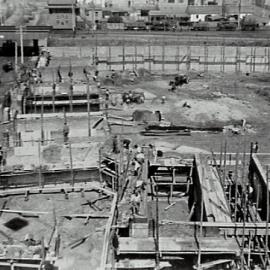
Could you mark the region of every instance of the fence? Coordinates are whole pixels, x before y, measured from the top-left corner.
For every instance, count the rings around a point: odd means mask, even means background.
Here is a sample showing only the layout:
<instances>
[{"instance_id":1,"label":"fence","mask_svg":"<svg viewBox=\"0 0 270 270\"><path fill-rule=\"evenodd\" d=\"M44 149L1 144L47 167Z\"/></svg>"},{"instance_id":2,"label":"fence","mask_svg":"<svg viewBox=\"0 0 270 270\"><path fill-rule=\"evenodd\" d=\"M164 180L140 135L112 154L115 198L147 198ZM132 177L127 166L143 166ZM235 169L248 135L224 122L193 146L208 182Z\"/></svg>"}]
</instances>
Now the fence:
<instances>
[{"instance_id":1,"label":"fence","mask_svg":"<svg viewBox=\"0 0 270 270\"><path fill-rule=\"evenodd\" d=\"M150 42L147 46L126 46L124 43L123 46L109 46L87 47L72 47L67 50L66 47L50 47L49 49L55 61L60 57L67 58L71 58L75 61L86 58L93 59L97 55L99 70L119 70L145 68L151 71L160 71L164 73L171 72L176 72L182 70L188 71L193 70L209 72L213 71L228 72L270 72L270 48L266 47L251 47L229 46L189 46L151 45ZM61 59L64 64L66 59Z\"/></svg>"}]
</instances>

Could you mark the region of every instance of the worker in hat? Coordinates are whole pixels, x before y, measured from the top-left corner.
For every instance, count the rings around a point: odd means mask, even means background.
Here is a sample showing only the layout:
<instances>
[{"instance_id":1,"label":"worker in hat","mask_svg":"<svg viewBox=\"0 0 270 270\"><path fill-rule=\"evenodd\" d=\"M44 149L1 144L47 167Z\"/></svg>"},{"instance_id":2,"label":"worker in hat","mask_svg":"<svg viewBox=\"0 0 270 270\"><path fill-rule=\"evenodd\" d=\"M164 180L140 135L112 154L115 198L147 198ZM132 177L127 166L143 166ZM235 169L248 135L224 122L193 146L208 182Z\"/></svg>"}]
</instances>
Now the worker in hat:
<instances>
[{"instance_id":1,"label":"worker in hat","mask_svg":"<svg viewBox=\"0 0 270 270\"><path fill-rule=\"evenodd\" d=\"M0 145L0 170L1 172L4 158L4 153L2 147L2 145Z\"/></svg>"},{"instance_id":2,"label":"worker in hat","mask_svg":"<svg viewBox=\"0 0 270 270\"><path fill-rule=\"evenodd\" d=\"M64 143L66 144L68 142L69 128L69 127L65 121L64 123L63 131Z\"/></svg>"}]
</instances>

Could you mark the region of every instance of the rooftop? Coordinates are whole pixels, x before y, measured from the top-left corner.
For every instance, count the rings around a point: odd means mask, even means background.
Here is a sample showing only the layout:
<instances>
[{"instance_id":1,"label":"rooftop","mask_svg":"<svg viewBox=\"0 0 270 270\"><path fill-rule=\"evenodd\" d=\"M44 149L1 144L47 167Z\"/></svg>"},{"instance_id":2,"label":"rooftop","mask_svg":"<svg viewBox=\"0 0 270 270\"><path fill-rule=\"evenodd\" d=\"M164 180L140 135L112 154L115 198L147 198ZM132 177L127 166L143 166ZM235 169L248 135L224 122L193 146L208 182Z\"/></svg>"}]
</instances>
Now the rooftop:
<instances>
[{"instance_id":1,"label":"rooftop","mask_svg":"<svg viewBox=\"0 0 270 270\"><path fill-rule=\"evenodd\" d=\"M48 5L75 5L77 2L77 0L48 0Z\"/></svg>"}]
</instances>

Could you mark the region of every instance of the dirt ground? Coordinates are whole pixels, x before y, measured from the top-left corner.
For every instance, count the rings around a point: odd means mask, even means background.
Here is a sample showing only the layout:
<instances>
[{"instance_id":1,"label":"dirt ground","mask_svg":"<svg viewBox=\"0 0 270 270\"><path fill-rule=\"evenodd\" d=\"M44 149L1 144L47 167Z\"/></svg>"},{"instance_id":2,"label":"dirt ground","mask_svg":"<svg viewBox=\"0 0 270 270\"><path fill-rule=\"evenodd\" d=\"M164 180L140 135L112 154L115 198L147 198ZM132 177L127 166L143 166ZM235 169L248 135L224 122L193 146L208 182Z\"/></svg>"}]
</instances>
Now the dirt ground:
<instances>
[{"instance_id":1,"label":"dirt ground","mask_svg":"<svg viewBox=\"0 0 270 270\"><path fill-rule=\"evenodd\" d=\"M44 243L48 243L52 235L56 218L56 229L61 238L60 247L60 258L56 263L64 269L97 269L100 264L104 233L107 219L90 219L88 223L84 224L85 218L80 219L76 218L70 219L64 218L60 215L73 214L108 214L111 206L111 199L99 201L95 204L100 210L95 210L88 205L83 205L88 201L94 200L98 198L98 192L85 192L84 197L79 193L68 193L68 199L66 199L64 194L46 194L30 195L27 201L21 195L10 197L1 198L0 201L1 206L6 200L5 209L11 210L36 211L48 212L46 214L42 214L38 217L24 216L12 213L2 213L1 217L0 228L1 232L0 239L0 250L7 249L12 257L18 257L31 258L40 254L40 247L36 244L35 249L31 246L26 248L23 242L26 236L30 234L35 241L39 241L43 237L45 238ZM87 235L90 235L83 243L72 249L69 245ZM54 236L51 243L50 253L53 250ZM13 241L14 249L7 246Z\"/></svg>"},{"instance_id":2,"label":"dirt ground","mask_svg":"<svg viewBox=\"0 0 270 270\"><path fill-rule=\"evenodd\" d=\"M206 150L220 151L221 144L227 141L227 152L234 152L239 148L243 151L245 146L247 152L251 141L259 141L259 151L264 152L270 152L269 117L270 92L269 81L269 73L231 74L225 73L208 73L198 72L191 70L189 75L190 79L190 83L180 87L174 92L168 91L168 84L172 77L170 76L154 75L151 76L146 72L143 77L139 77L135 82L131 83L125 80L121 83L114 86L110 84L105 86L112 92L123 93L124 91L135 90L143 91L146 97L145 103L138 105L130 105L122 107L119 105L111 106L110 114L118 116L130 117L135 110L161 111L165 120L171 122L176 125L183 125L199 127L210 127L234 125L240 126L243 119L245 119L247 124L247 131L241 134L237 135L230 132L222 133L217 133L193 132L191 136L147 137L139 135L139 131L145 129L142 125L134 127L130 127L112 126L113 133L120 133L140 143L149 143L161 141L165 141L169 143L173 143L175 148L183 146L194 147ZM166 103L161 105L161 96L166 96ZM189 107L183 107L184 102L191 106ZM1 95L6 90L1 87ZM3 124L0 130L5 130Z\"/></svg>"},{"instance_id":3,"label":"dirt ground","mask_svg":"<svg viewBox=\"0 0 270 270\"><path fill-rule=\"evenodd\" d=\"M201 148L207 150L219 151L222 143L227 142L227 152L235 152L238 147L244 152L244 144L247 152L251 141L259 141L259 149L262 153L270 151L269 134L269 109L270 101L269 74L209 74L190 72L190 83L178 88L175 93L168 91L168 84L172 77L165 77L160 76L142 81L135 85L123 85L122 87L125 91L139 89L152 98L146 99L145 104L125 106L124 111L112 111L113 115L131 116L134 110L147 110L151 111L160 110L166 121L169 121L176 125L184 125L196 127L236 126L240 128L243 118L246 122L246 132L236 135L231 132L221 133L208 133L202 132L192 133L191 136L149 137L144 137L138 134L138 130L143 128L113 126L113 131L119 133L121 129L125 133L130 133L135 141L139 141L143 143L162 141L173 143L176 148L184 145L188 146ZM166 103L161 105L161 96L166 96ZM191 106L189 107L183 107L184 102Z\"/></svg>"}]
</instances>

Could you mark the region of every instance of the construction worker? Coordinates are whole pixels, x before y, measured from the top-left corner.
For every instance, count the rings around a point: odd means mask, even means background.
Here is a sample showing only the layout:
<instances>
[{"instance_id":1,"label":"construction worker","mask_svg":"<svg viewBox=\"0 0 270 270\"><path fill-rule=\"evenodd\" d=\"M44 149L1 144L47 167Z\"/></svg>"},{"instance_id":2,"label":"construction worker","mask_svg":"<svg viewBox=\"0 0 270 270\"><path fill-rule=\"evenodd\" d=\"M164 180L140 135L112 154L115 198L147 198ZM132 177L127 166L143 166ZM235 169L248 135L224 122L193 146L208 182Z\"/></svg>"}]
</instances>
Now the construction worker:
<instances>
[{"instance_id":1,"label":"construction worker","mask_svg":"<svg viewBox=\"0 0 270 270\"><path fill-rule=\"evenodd\" d=\"M139 214L140 205L141 201L141 197L140 193L136 190L132 193L130 201L131 202L131 206L132 214Z\"/></svg>"},{"instance_id":2,"label":"construction worker","mask_svg":"<svg viewBox=\"0 0 270 270\"><path fill-rule=\"evenodd\" d=\"M65 121L64 124L63 131L64 143L67 143L68 142L69 128L69 127Z\"/></svg>"},{"instance_id":3,"label":"construction worker","mask_svg":"<svg viewBox=\"0 0 270 270\"><path fill-rule=\"evenodd\" d=\"M108 101L109 101L110 97L110 94L109 89L106 89L105 96L105 100Z\"/></svg>"},{"instance_id":4,"label":"construction worker","mask_svg":"<svg viewBox=\"0 0 270 270\"><path fill-rule=\"evenodd\" d=\"M259 142L255 142L253 149L253 152L256 153L257 153L259 148L258 143Z\"/></svg>"},{"instance_id":5,"label":"construction worker","mask_svg":"<svg viewBox=\"0 0 270 270\"><path fill-rule=\"evenodd\" d=\"M13 129L15 132L16 128L17 120L18 110L15 110L13 114Z\"/></svg>"},{"instance_id":6,"label":"construction worker","mask_svg":"<svg viewBox=\"0 0 270 270\"><path fill-rule=\"evenodd\" d=\"M57 70L58 82L61 83L62 81L62 77L60 69L62 67L59 66Z\"/></svg>"},{"instance_id":7,"label":"construction worker","mask_svg":"<svg viewBox=\"0 0 270 270\"><path fill-rule=\"evenodd\" d=\"M135 156L133 163L134 167L134 176L140 176L141 170L141 164L136 158Z\"/></svg>"},{"instance_id":8,"label":"construction worker","mask_svg":"<svg viewBox=\"0 0 270 270\"><path fill-rule=\"evenodd\" d=\"M100 71L96 70L93 77L93 81L96 82L97 82L98 78L99 72Z\"/></svg>"},{"instance_id":9,"label":"construction worker","mask_svg":"<svg viewBox=\"0 0 270 270\"><path fill-rule=\"evenodd\" d=\"M113 153L118 154L120 153L119 140L118 136L116 134L113 138Z\"/></svg>"},{"instance_id":10,"label":"construction worker","mask_svg":"<svg viewBox=\"0 0 270 270\"><path fill-rule=\"evenodd\" d=\"M161 101L162 104L165 104L166 98L165 96L162 96Z\"/></svg>"},{"instance_id":11,"label":"construction worker","mask_svg":"<svg viewBox=\"0 0 270 270\"><path fill-rule=\"evenodd\" d=\"M0 172L2 170L2 166L4 162L3 163L4 159L4 153L2 149L2 147L0 144Z\"/></svg>"},{"instance_id":12,"label":"construction worker","mask_svg":"<svg viewBox=\"0 0 270 270\"><path fill-rule=\"evenodd\" d=\"M9 130L7 129L3 132L3 136L6 148L7 147L9 147Z\"/></svg>"}]
</instances>

